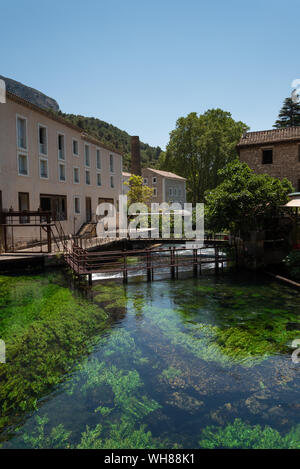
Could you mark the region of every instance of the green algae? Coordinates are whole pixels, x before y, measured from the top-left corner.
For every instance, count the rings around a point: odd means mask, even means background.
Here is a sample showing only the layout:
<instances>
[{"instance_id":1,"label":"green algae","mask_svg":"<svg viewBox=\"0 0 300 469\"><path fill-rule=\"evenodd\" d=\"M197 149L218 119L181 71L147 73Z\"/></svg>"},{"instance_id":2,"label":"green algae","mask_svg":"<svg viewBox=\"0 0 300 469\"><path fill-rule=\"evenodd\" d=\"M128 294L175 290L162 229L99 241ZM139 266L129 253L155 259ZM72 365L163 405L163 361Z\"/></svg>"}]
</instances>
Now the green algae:
<instances>
[{"instance_id":1,"label":"green algae","mask_svg":"<svg viewBox=\"0 0 300 469\"><path fill-rule=\"evenodd\" d=\"M174 368L176 367L170 367L166 369L161 373L161 377L166 379L168 380L173 379L180 376L182 373L183 372L179 369Z\"/></svg>"},{"instance_id":2,"label":"green algae","mask_svg":"<svg viewBox=\"0 0 300 469\"><path fill-rule=\"evenodd\" d=\"M230 366L238 363L246 367L250 367L256 365L274 354L288 352L291 341L300 336L300 317L278 310L270 310L271 318L266 315L262 318L256 317L251 323L251 320L239 327L222 327L199 323L185 323L185 331L180 320L181 312L153 307L146 307L150 319L168 338L172 344L180 346L198 358L207 361L214 361L224 366ZM299 325L296 330L290 331L286 329L287 324L292 321Z\"/></svg>"},{"instance_id":3,"label":"green algae","mask_svg":"<svg viewBox=\"0 0 300 469\"><path fill-rule=\"evenodd\" d=\"M290 432L283 436L276 430L269 426L262 427L259 425L254 425L252 426L245 423L240 419L235 419L233 423L223 427L209 426L202 430L201 437L199 441L199 447L207 449L217 449L219 448L234 449L300 449L300 425L292 428Z\"/></svg>"},{"instance_id":4,"label":"green algae","mask_svg":"<svg viewBox=\"0 0 300 469\"><path fill-rule=\"evenodd\" d=\"M0 315L1 321L1 338L5 339L7 359L5 364L0 365L0 402L1 408L0 429L23 412L36 408L38 399L65 378L63 376L71 370L75 359L89 352L92 338L104 330L107 325L107 314L100 308L91 304L86 300L74 298L70 290L56 284L52 284L50 279L38 277L22 278L9 278L1 277L1 284L4 285L5 295L2 294Z\"/></svg>"},{"instance_id":5,"label":"green algae","mask_svg":"<svg viewBox=\"0 0 300 469\"><path fill-rule=\"evenodd\" d=\"M284 291L282 299L274 297L274 290L268 286L236 286L204 279L204 288L200 289L202 280L197 282L160 283L127 285L127 289L112 282L92 287L98 305L77 298L74 303L97 309L111 316L111 328L104 334L92 335L86 346L93 353L86 359L81 359L87 352L77 355L81 362L74 367L74 360L68 361L71 373L63 372L63 382L38 410L39 419L29 418L17 437L13 437L11 445L32 448L78 448L98 449L175 447L177 443L186 448L196 447L199 439L202 447L286 447L298 447L298 429L290 426L297 424L296 409L287 397L290 407L280 414L280 399L286 402L281 380L288 380L288 392L297 397L296 375L282 355L289 351L289 343L300 334L298 303L292 293ZM63 301L62 287L42 277L31 280L32 285L23 280L4 296L2 310L12 310L11 321L8 313L0 324L8 337L13 332L17 340L22 334L22 308L27 311L24 320L26 331L38 324L42 316L49 323L58 316L54 308L45 306L57 295ZM195 421L223 425L218 427L209 425L198 438L195 432ZM245 420L240 424L225 425L241 414ZM45 395L54 385L50 385L38 395ZM65 341L67 331L59 332L59 337ZM254 425L266 421L268 427ZM251 404L248 394L248 388L253 400ZM19 317L16 312L21 300ZM15 300L19 288L20 300ZM243 365L230 370L231 365ZM20 319L14 323L14 315ZM262 365L250 370L255 364ZM226 439L220 438L225 431Z\"/></svg>"},{"instance_id":6,"label":"green algae","mask_svg":"<svg viewBox=\"0 0 300 469\"><path fill-rule=\"evenodd\" d=\"M102 424L98 424L93 428L86 426L85 431L81 433L80 442L70 443L72 432L66 430L62 424L60 424L50 430L45 428L49 421L48 416L40 417L36 416L36 425L34 429L31 433L26 433L21 437L22 443L21 447L29 449L124 449L145 449L162 448L165 446L157 439L153 438L152 433L146 430L146 425L142 425L135 429L134 423L123 417L117 422L110 425L109 431L104 428Z\"/></svg>"}]
</instances>

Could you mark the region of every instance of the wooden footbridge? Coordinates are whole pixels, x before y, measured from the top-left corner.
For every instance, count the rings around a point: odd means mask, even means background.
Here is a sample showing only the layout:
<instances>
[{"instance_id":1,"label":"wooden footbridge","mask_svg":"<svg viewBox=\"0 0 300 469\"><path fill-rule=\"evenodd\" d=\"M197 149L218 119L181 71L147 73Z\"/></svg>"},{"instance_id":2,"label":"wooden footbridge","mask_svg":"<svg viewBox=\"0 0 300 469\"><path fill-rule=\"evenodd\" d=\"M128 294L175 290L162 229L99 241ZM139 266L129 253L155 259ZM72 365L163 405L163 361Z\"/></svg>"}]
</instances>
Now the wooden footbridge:
<instances>
[{"instance_id":1,"label":"wooden footbridge","mask_svg":"<svg viewBox=\"0 0 300 469\"><path fill-rule=\"evenodd\" d=\"M123 277L123 281L127 282L129 274L146 275L149 281L153 280L155 271L160 272L164 272L169 270L172 278L178 278L178 273L183 268L187 271L189 266L196 277L202 271L202 267L206 264L213 264L216 272L224 268L224 263L232 260L223 251L224 247L228 245L228 240L214 239L205 239L202 247L195 247L183 246L177 247L173 246L159 247L151 247L142 249L115 251L91 252L74 243L71 249L65 253L65 259L74 274L78 277L87 277L90 285L92 282L92 274L101 274L108 277L114 275Z\"/></svg>"}]
</instances>

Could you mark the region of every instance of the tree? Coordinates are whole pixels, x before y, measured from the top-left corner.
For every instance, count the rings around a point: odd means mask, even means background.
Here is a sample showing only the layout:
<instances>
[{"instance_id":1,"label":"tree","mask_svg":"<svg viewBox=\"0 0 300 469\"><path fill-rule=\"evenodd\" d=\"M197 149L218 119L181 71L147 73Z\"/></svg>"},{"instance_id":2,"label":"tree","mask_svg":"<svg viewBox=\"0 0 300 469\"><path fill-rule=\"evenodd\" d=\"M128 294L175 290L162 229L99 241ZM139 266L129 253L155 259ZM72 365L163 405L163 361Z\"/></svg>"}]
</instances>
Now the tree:
<instances>
[{"instance_id":1,"label":"tree","mask_svg":"<svg viewBox=\"0 0 300 469\"><path fill-rule=\"evenodd\" d=\"M294 190L291 184L287 179L280 180L265 174L255 174L246 163L236 161L227 165L224 169L219 171L221 176L224 180L219 186L212 190L207 192L205 197L206 201L205 209L206 211L206 218L208 227L216 231L226 230L230 230L232 234L236 235L240 233L243 236L253 230L260 230L276 228L275 222L283 211L282 206L287 203L288 199L287 195Z\"/></svg>"},{"instance_id":2,"label":"tree","mask_svg":"<svg viewBox=\"0 0 300 469\"><path fill-rule=\"evenodd\" d=\"M128 200L128 205L135 203L142 203L147 204L150 200L153 194L153 191L154 190L143 184L143 177L139 176L133 174L125 184L129 186L129 190L127 194Z\"/></svg>"},{"instance_id":3,"label":"tree","mask_svg":"<svg viewBox=\"0 0 300 469\"><path fill-rule=\"evenodd\" d=\"M167 146L166 153L161 155L159 160L161 169L172 171L186 178L187 180L187 192L188 200L194 203L203 201L205 190L216 187L221 181L221 175L219 175L218 170L237 157L236 146L243 132L247 130L247 126L243 123L234 121L230 113L219 109L212 109L199 116L195 112L191 113L186 117L182 117L177 120L176 127L170 134L170 140Z\"/></svg>"},{"instance_id":4,"label":"tree","mask_svg":"<svg viewBox=\"0 0 300 469\"><path fill-rule=\"evenodd\" d=\"M282 107L279 113L278 118L275 123L273 127L278 128L284 128L294 126L299 126L300 124L300 104L298 103L292 102L294 101L290 98L286 98Z\"/></svg>"}]
</instances>

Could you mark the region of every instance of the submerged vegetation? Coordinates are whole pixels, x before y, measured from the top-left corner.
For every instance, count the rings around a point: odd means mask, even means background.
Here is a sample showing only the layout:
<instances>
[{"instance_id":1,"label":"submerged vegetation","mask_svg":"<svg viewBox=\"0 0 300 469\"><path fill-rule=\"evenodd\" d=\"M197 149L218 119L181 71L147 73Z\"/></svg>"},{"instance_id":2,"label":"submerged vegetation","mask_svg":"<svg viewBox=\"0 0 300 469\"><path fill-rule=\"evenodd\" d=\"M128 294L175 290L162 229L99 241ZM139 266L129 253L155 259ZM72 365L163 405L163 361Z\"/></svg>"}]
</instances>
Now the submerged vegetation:
<instances>
[{"instance_id":1,"label":"submerged vegetation","mask_svg":"<svg viewBox=\"0 0 300 469\"><path fill-rule=\"evenodd\" d=\"M6 425L15 417L24 411L36 409L38 399L60 382L65 374L71 370L75 360L90 350L91 343L89 339L105 329L108 315L100 308L83 299L76 299L70 290L58 284L58 277L20 277L16 278L0 277L1 290L0 329L0 337L6 342L7 363L0 365L0 402L1 408L0 429Z\"/></svg>"},{"instance_id":2,"label":"submerged vegetation","mask_svg":"<svg viewBox=\"0 0 300 469\"><path fill-rule=\"evenodd\" d=\"M300 425L294 428L283 437L277 430L275 430L267 425L263 428L259 425L252 426L244 423L241 419L236 419L232 424L228 425L224 428L208 427L203 430L199 444L201 448L212 449L223 448L230 449L234 448L237 449L300 449Z\"/></svg>"},{"instance_id":3,"label":"submerged vegetation","mask_svg":"<svg viewBox=\"0 0 300 469\"><path fill-rule=\"evenodd\" d=\"M97 284L89 291L89 300L65 287L61 275L47 275L12 278L0 277L0 336L7 344L7 363L0 366L0 391L2 440L4 448L85 448L108 449L127 448L296 448L300 447L298 370L290 358L292 339L300 337L300 301L294 291L263 278L245 277L229 277L192 279L174 282L168 281L122 285L112 282Z\"/></svg>"}]
</instances>

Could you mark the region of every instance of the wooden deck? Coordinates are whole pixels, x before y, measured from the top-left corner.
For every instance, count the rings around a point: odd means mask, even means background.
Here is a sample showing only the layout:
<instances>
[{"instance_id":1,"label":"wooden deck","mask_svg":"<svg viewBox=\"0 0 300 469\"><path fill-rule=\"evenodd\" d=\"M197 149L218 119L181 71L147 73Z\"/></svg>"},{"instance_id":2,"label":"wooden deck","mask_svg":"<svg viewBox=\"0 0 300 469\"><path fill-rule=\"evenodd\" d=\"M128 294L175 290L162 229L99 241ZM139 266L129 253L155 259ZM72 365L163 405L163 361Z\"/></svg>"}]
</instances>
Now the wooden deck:
<instances>
[{"instance_id":1,"label":"wooden deck","mask_svg":"<svg viewBox=\"0 0 300 469\"><path fill-rule=\"evenodd\" d=\"M216 271L224 267L224 262L231 260L220 251L220 246L225 246L225 241L215 240L206 241L204 247L191 249L187 247L174 247L152 248L131 250L96 252L90 252L78 246L73 245L71 250L65 254L65 260L76 276L87 276L91 284L93 274L121 274L125 283L131 272L140 272L146 275L148 280L154 279L154 272L169 269L172 278L178 278L179 268L186 267L190 267L193 271L194 275L201 273L203 265L213 263ZM207 254L207 247L213 248L213 253Z\"/></svg>"}]
</instances>

